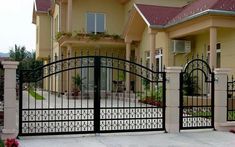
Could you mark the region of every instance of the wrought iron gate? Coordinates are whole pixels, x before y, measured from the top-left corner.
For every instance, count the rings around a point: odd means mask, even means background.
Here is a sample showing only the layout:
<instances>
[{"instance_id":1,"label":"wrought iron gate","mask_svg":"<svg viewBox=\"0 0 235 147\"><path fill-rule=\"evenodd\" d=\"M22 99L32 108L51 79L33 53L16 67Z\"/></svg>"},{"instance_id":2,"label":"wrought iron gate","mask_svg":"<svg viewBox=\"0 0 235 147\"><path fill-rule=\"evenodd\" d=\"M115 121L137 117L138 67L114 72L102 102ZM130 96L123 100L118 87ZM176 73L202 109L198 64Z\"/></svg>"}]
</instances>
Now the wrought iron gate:
<instances>
[{"instance_id":1,"label":"wrought iron gate","mask_svg":"<svg viewBox=\"0 0 235 147\"><path fill-rule=\"evenodd\" d=\"M156 72L151 69L147 68L141 64L124 60L117 57L97 56L81 56L65 59L62 56L60 60L48 64L34 70L24 70L20 72L20 92L19 133L20 136L33 135L50 135L69 134L92 133L123 132L134 131L148 131L165 130L165 72ZM131 82L125 82L128 76ZM131 90L126 89L129 83Z\"/></svg>"},{"instance_id":2,"label":"wrought iron gate","mask_svg":"<svg viewBox=\"0 0 235 147\"><path fill-rule=\"evenodd\" d=\"M183 72L180 75L180 129L191 129L210 128L214 128L214 74L211 70L207 62L202 59L193 59L185 65Z\"/></svg>"}]
</instances>

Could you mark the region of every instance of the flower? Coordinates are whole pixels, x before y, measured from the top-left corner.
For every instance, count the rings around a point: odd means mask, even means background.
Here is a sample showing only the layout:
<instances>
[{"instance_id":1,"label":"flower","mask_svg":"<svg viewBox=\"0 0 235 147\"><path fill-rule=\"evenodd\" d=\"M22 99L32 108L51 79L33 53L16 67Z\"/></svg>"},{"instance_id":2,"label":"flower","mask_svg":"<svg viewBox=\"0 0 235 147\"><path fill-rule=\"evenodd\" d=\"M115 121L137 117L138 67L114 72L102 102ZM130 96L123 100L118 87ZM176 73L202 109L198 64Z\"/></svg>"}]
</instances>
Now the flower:
<instances>
[{"instance_id":1,"label":"flower","mask_svg":"<svg viewBox=\"0 0 235 147\"><path fill-rule=\"evenodd\" d=\"M7 139L5 143L5 146L8 147L18 147L19 145L18 141L15 139Z\"/></svg>"}]
</instances>

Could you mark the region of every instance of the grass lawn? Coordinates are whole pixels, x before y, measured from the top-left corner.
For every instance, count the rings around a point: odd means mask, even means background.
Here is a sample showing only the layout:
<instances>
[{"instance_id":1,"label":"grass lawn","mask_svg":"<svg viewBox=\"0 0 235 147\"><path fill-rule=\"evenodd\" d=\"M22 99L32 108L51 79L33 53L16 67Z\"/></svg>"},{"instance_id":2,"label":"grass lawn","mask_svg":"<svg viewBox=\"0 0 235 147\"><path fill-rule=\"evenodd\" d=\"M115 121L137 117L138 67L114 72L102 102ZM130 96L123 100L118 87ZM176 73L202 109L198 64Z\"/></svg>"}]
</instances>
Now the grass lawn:
<instances>
[{"instance_id":1,"label":"grass lawn","mask_svg":"<svg viewBox=\"0 0 235 147\"><path fill-rule=\"evenodd\" d=\"M31 88L30 87L28 91L31 96L37 100L44 100L45 98L39 94Z\"/></svg>"}]
</instances>

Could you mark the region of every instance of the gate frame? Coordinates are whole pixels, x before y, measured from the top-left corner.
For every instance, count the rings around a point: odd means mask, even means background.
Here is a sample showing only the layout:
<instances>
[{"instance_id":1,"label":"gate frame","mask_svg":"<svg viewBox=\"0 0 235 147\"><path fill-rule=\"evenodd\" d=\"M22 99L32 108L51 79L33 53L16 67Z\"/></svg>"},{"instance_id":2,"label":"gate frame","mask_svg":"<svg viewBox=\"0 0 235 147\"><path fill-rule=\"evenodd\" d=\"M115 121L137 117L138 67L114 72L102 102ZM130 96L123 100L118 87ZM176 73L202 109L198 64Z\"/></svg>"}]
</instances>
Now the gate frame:
<instances>
[{"instance_id":1,"label":"gate frame","mask_svg":"<svg viewBox=\"0 0 235 147\"><path fill-rule=\"evenodd\" d=\"M180 93L179 100L179 130L196 129L209 129L211 128L215 130L215 124L214 126L215 117L215 113L214 115L215 109L215 74L213 70L214 69L211 69L209 65L206 61L202 59L196 58L197 59L193 59L187 63L185 65L181 73L180 74L180 86L179 95ZM198 127L200 126L192 127L183 127L183 114L184 114L183 110L184 108L183 103L184 99L183 88L183 77L187 70L187 69L190 65L191 64L195 63L193 62L197 62L197 67L192 69L191 71L198 70L202 72L205 77L205 81L203 82L210 83L211 97L211 107L210 105L211 111L211 126L204 126ZM198 62L202 62L202 65L204 68L203 64L205 65L208 71L208 74L206 74L203 70L203 69L198 68ZM210 81L206 81L206 80L209 76L210 77ZM208 105L207 107L209 107Z\"/></svg>"}]
</instances>

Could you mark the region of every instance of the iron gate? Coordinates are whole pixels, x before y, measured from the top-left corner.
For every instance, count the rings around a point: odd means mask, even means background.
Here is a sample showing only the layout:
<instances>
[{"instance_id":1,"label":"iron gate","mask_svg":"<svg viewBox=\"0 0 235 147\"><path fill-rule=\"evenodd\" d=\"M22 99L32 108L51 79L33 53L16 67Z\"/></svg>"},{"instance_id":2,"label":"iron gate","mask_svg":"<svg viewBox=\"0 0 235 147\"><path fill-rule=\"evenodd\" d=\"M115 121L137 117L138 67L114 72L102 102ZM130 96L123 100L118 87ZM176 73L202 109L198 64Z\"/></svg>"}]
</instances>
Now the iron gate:
<instances>
[{"instance_id":1,"label":"iron gate","mask_svg":"<svg viewBox=\"0 0 235 147\"><path fill-rule=\"evenodd\" d=\"M98 56L81 56L64 59L62 55L60 59L53 62L34 70L24 70L20 72L20 89L19 136L34 135L50 135L69 134L92 133L125 132L132 131L148 131L165 130L165 72L156 72L140 64L124 60L118 57ZM131 90L127 91L128 83ZM131 82L124 82L129 78Z\"/></svg>"},{"instance_id":2,"label":"iron gate","mask_svg":"<svg viewBox=\"0 0 235 147\"><path fill-rule=\"evenodd\" d=\"M207 62L202 59L193 59L185 65L183 72L180 75L180 129L191 129L210 128L214 128L214 73L212 72L210 67Z\"/></svg>"}]
</instances>

